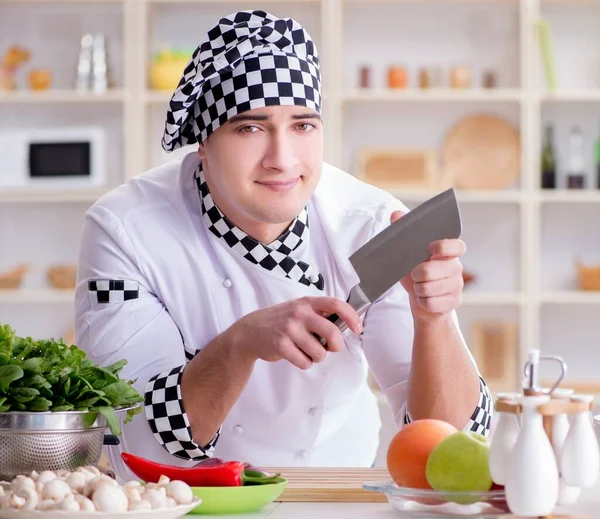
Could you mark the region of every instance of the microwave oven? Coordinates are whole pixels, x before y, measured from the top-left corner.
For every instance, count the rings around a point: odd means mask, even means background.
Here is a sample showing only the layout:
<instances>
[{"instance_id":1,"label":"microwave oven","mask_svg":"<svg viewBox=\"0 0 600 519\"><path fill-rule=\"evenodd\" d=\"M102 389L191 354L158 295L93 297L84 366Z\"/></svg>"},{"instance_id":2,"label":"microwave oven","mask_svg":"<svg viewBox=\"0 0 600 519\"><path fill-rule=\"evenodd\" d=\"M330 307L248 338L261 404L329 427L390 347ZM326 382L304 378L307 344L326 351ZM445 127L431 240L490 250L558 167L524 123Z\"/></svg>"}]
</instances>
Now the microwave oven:
<instances>
[{"instance_id":1,"label":"microwave oven","mask_svg":"<svg viewBox=\"0 0 600 519\"><path fill-rule=\"evenodd\" d=\"M106 162L105 131L100 127L82 127L4 130L0 131L0 188L18 188L35 187L53 189L101 187L106 183Z\"/></svg>"}]
</instances>

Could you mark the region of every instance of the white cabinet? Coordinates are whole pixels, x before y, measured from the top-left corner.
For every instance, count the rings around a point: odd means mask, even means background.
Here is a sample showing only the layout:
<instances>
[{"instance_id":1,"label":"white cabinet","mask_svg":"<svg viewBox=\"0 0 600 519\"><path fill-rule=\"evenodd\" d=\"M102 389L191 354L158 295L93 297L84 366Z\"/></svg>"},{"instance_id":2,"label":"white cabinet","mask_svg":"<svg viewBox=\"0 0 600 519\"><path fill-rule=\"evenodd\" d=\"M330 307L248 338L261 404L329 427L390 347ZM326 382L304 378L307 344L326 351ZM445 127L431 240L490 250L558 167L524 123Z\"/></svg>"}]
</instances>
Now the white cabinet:
<instances>
[{"instance_id":1,"label":"white cabinet","mask_svg":"<svg viewBox=\"0 0 600 519\"><path fill-rule=\"evenodd\" d=\"M518 325L520 367L530 347L564 356L570 368L566 383L597 384L592 353L599 330L600 292L586 293L577 290L575 256L600 259L600 189L582 191L558 189L547 193L540 189L539 160L542 130L546 123L553 123L561 178L565 171L569 128L579 124L585 135L586 168L594 169L593 145L600 132L600 62L598 58L600 5L595 2L512 0L413 1L409 0L268 0L259 5L279 16L293 16L306 26L318 44L323 67L326 159L356 175L358 153L362 147L440 148L447 130L464 117L481 112L500 116L518 130L521 141L521 176L505 191L459 192L468 251L463 264L477 278L466 289L460 316L467 339L475 321L489 319L514 320ZM167 46L192 50L218 17L257 5L253 2L182 0L82 0L30 1L4 0L0 2L0 53L16 42L32 50L32 58L18 79L23 87L27 69L48 66L53 72L55 90L37 94L26 91L0 94L0 128L67 125L82 121L101 125L108 133L108 189L171 157L162 152L160 141L169 93L150 91L146 77L154 53ZM86 209L104 190L68 192L0 192L0 272L24 261L36 267L21 291L0 292L0 321L16 325L18 333L39 336L60 334L69 327L72 311L72 294L50 290L39 272L54 261L75 262L82 217ZM73 89L79 41L85 32L105 33L113 88L103 95L76 95ZM559 91L547 92L534 25L540 15L551 23ZM449 70L459 64L471 68L474 88L463 90L447 89ZM441 67L442 88L422 92L417 85L420 67ZM409 70L409 88L402 91L386 88L387 67L400 64ZM393 192L410 207L434 194L430 191ZM497 88L481 89L483 73L491 68L497 75ZM369 65L371 88L359 88L359 68Z\"/></svg>"}]
</instances>

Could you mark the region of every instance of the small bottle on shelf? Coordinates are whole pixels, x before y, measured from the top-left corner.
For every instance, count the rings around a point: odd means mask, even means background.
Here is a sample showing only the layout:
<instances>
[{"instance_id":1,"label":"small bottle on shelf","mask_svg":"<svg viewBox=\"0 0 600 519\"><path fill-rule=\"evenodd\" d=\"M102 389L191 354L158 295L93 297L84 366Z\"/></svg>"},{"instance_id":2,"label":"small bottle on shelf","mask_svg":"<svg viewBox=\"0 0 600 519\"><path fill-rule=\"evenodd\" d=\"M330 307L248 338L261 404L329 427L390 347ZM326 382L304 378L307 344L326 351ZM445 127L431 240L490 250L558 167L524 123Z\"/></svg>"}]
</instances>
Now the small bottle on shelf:
<instances>
[{"instance_id":1,"label":"small bottle on shelf","mask_svg":"<svg viewBox=\"0 0 600 519\"><path fill-rule=\"evenodd\" d=\"M596 181L596 186L599 190L600 188L600 135L599 135L596 141L595 146L595 157Z\"/></svg>"},{"instance_id":2,"label":"small bottle on shelf","mask_svg":"<svg viewBox=\"0 0 600 519\"><path fill-rule=\"evenodd\" d=\"M553 134L553 129L552 125L548 124L545 129L545 136L544 145L542 151L541 161L542 177L541 187L544 189L552 189L556 188L556 157L554 149Z\"/></svg>"},{"instance_id":3,"label":"small bottle on shelf","mask_svg":"<svg viewBox=\"0 0 600 519\"><path fill-rule=\"evenodd\" d=\"M583 135L581 129L576 126L571 129L569 140L569 159L567 175L567 188L572 189L585 189L585 165L583 147Z\"/></svg>"}]
</instances>

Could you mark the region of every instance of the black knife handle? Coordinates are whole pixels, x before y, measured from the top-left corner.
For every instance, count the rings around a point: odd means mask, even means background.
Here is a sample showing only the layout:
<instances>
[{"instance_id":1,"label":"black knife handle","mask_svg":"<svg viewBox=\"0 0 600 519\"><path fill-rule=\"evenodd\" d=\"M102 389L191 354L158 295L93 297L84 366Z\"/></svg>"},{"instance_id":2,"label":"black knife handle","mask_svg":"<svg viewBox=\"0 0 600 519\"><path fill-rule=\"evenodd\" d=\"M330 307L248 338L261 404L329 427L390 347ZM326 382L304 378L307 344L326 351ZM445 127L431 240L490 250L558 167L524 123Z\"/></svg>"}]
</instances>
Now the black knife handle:
<instances>
[{"instance_id":1,"label":"black knife handle","mask_svg":"<svg viewBox=\"0 0 600 519\"><path fill-rule=\"evenodd\" d=\"M358 285L351 289L349 296L346 302L350 304L357 312L359 316L363 314L370 305L371 303ZM341 332L344 332L348 327L347 323L341 319L338 315L334 313L328 316L327 319L335 324L339 328ZM313 334L317 340L321 343L324 348L328 350L326 339L315 334Z\"/></svg>"},{"instance_id":2,"label":"black knife handle","mask_svg":"<svg viewBox=\"0 0 600 519\"><path fill-rule=\"evenodd\" d=\"M334 313L328 316L327 319L338 326L342 332L347 328L347 324L340 319L338 315ZM318 334L314 333L315 338L318 340L325 349L328 349L327 342L325 338L319 336Z\"/></svg>"}]
</instances>

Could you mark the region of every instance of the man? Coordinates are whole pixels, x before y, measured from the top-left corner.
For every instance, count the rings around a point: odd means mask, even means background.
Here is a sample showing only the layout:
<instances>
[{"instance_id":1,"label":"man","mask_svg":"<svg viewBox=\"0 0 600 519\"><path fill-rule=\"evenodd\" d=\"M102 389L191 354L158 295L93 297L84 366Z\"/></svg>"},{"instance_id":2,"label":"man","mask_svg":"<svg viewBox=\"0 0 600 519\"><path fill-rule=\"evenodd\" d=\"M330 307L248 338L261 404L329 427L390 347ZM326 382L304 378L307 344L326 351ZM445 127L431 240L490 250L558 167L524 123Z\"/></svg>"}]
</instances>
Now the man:
<instances>
[{"instance_id":1,"label":"man","mask_svg":"<svg viewBox=\"0 0 600 519\"><path fill-rule=\"evenodd\" d=\"M81 246L76 303L76 342L101 366L123 358L129 361L123 372L145 396L144 412L125 427L120 449L167 464L192 465L212 455L264 465L371 466L376 455L380 423L377 402L366 382L369 368L387 398L399 427L413 419L432 417L487 434L490 423L490 395L463 340L455 314L461 298L463 241L449 240L431 244L431 259L418 267L360 317L345 300L358 279L347 257L407 210L396 198L322 162L321 86L317 51L308 33L294 20L277 18L262 11L246 11L221 19L192 57L171 100L162 145L168 152L193 143L199 146L184 157L134 178L98 201L87 213ZM113 448L109 460L122 478L131 476ZM336 312L350 327L343 334L325 317ZM325 351L315 334L328 340Z\"/></svg>"}]
</instances>

